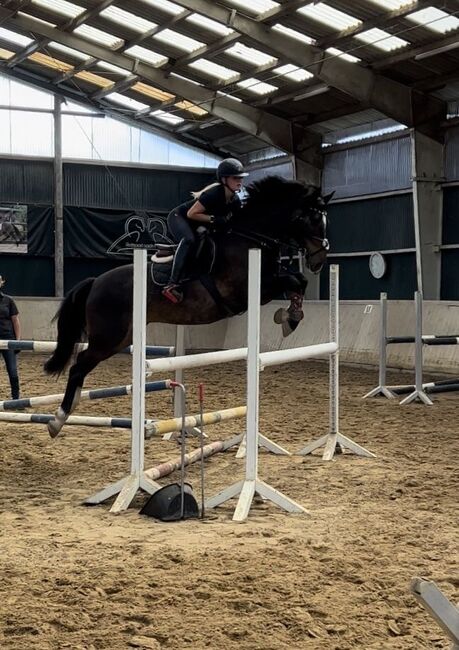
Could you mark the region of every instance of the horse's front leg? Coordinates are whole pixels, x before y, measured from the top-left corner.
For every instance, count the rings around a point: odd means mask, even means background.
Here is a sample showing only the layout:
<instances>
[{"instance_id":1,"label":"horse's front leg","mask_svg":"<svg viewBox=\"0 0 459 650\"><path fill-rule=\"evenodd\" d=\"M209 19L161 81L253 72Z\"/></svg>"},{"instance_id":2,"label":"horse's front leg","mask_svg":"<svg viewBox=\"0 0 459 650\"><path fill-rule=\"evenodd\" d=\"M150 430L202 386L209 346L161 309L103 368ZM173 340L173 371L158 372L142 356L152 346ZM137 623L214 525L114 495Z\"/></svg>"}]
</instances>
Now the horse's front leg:
<instances>
[{"instance_id":1,"label":"horse's front leg","mask_svg":"<svg viewBox=\"0 0 459 650\"><path fill-rule=\"evenodd\" d=\"M297 327L300 321L303 319L304 315L302 307L303 303L303 298L307 285L307 280L303 274L299 273L287 274L279 277L280 287L280 292L284 293L290 301L290 305L287 309L281 308L277 310L274 316L274 320L277 324L281 324L284 337L292 333Z\"/></svg>"}]
</instances>

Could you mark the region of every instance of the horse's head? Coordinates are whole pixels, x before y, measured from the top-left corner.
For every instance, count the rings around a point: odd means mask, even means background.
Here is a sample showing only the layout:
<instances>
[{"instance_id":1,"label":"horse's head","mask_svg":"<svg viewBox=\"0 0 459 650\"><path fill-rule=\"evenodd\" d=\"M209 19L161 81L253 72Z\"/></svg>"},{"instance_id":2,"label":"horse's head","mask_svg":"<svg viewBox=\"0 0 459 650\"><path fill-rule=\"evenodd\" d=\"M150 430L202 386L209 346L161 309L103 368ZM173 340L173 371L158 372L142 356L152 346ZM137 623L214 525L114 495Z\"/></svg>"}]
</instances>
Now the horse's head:
<instances>
[{"instance_id":1,"label":"horse's head","mask_svg":"<svg viewBox=\"0 0 459 650\"><path fill-rule=\"evenodd\" d=\"M299 246L304 249L306 262L307 267L314 273L319 273L324 265L330 247L327 237L327 227L328 223L327 212L327 205L333 196L333 192L325 196L320 195L320 190L307 190L299 200L299 205L293 211L290 221L290 235Z\"/></svg>"}]
</instances>

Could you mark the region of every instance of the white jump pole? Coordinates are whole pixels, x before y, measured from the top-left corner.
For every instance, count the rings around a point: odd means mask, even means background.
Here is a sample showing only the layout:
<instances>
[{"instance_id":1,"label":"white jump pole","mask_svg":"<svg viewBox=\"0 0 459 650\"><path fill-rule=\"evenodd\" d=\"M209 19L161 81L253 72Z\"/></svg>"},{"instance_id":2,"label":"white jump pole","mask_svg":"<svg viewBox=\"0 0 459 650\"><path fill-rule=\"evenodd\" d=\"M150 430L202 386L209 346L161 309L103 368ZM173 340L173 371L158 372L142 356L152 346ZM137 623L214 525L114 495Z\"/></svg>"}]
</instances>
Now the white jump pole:
<instances>
[{"instance_id":1,"label":"white jump pole","mask_svg":"<svg viewBox=\"0 0 459 650\"><path fill-rule=\"evenodd\" d=\"M144 473L145 403L145 383L146 361L145 349L146 335L147 268L147 249L135 249L133 256L134 260L133 305L133 342L132 365L132 424L131 447L131 470L129 475L110 485L85 500L86 504L98 504L118 493L118 496L111 508L111 513L117 513L128 508L139 489L152 494L160 488L159 484L146 477Z\"/></svg>"},{"instance_id":2,"label":"white jump pole","mask_svg":"<svg viewBox=\"0 0 459 650\"><path fill-rule=\"evenodd\" d=\"M423 324L423 300L422 293L416 290L414 297L415 301L416 321L415 346L415 388L413 392L400 402L401 405L405 405L417 400L422 402L427 405L434 405L424 390L423 385L423 338L422 334Z\"/></svg>"},{"instance_id":3,"label":"white jump pole","mask_svg":"<svg viewBox=\"0 0 459 650\"><path fill-rule=\"evenodd\" d=\"M334 348L330 350L329 363L329 432L317 440L310 443L297 453L301 455L306 455L319 448L325 446L322 458L327 461L332 460L337 448L346 448L354 454L366 457L375 457L375 455L339 432L339 265L330 265L329 297L329 337L331 344L335 344Z\"/></svg>"},{"instance_id":4,"label":"white jump pole","mask_svg":"<svg viewBox=\"0 0 459 650\"><path fill-rule=\"evenodd\" d=\"M452 604L440 590L434 582L418 577L413 580L410 587L411 591L418 601L432 616L448 636L452 642L451 650L459 650L459 609Z\"/></svg>"},{"instance_id":5,"label":"white jump pole","mask_svg":"<svg viewBox=\"0 0 459 650\"><path fill-rule=\"evenodd\" d=\"M239 495L238 503L233 516L233 520L241 522L247 519L255 493L271 501L285 510L291 512L307 512L303 507L279 492L258 478L259 379L260 361L260 295L261 273L261 251L257 249L250 249L249 253L248 322L247 386L246 447L246 456L245 479L237 482L205 502L205 508L213 508Z\"/></svg>"},{"instance_id":6,"label":"white jump pole","mask_svg":"<svg viewBox=\"0 0 459 650\"><path fill-rule=\"evenodd\" d=\"M381 395L389 399L393 399L395 396L388 388L386 384L387 358L387 293L380 293L380 332L379 355L379 377L378 386L363 396L364 399Z\"/></svg>"}]
</instances>

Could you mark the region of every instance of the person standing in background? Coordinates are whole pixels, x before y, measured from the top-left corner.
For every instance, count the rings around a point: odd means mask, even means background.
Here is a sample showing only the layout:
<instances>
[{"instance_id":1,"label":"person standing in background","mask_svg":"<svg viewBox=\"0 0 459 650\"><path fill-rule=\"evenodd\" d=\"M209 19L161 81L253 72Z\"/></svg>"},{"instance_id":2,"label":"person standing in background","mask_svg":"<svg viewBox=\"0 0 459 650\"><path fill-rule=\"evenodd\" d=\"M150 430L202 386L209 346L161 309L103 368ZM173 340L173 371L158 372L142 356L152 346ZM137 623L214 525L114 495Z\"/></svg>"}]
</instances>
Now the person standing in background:
<instances>
[{"instance_id":1,"label":"person standing in background","mask_svg":"<svg viewBox=\"0 0 459 650\"><path fill-rule=\"evenodd\" d=\"M21 333L18 309L13 299L9 296L3 293L2 288L5 283L5 279L0 274L0 339L13 339L20 340ZM0 350L3 357L8 374L11 388L11 395L12 399L19 399L19 380L17 368L16 352L13 350Z\"/></svg>"}]
</instances>

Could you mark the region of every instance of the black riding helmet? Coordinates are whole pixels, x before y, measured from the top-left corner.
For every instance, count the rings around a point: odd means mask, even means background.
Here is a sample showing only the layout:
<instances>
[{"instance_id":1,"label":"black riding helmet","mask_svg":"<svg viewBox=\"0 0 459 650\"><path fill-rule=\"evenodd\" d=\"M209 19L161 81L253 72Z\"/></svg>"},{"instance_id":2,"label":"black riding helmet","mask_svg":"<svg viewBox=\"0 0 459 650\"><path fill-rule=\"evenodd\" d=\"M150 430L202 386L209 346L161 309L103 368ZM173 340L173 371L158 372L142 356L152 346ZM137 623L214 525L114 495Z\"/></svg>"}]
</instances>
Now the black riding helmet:
<instances>
[{"instance_id":1,"label":"black riding helmet","mask_svg":"<svg viewBox=\"0 0 459 650\"><path fill-rule=\"evenodd\" d=\"M217 169L217 178L220 182L224 177L234 176L239 177L244 177L248 176L248 173L244 171L244 167L240 161L234 158L227 158L220 162Z\"/></svg>"}]
</instances>

